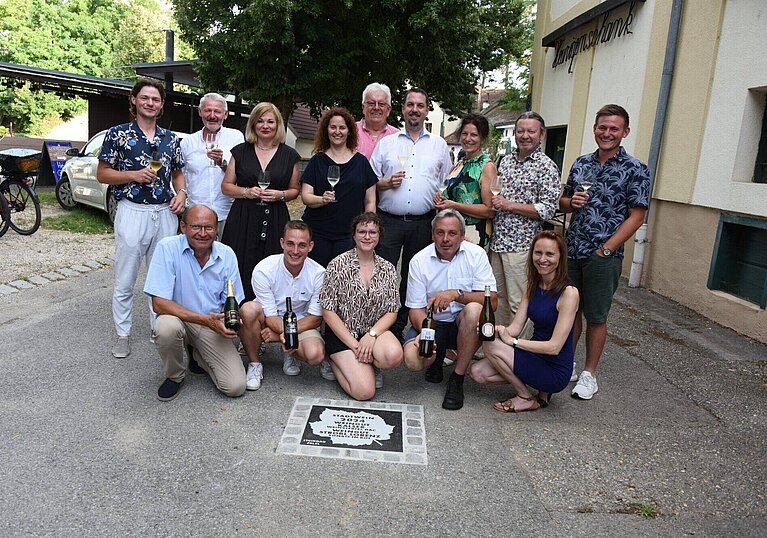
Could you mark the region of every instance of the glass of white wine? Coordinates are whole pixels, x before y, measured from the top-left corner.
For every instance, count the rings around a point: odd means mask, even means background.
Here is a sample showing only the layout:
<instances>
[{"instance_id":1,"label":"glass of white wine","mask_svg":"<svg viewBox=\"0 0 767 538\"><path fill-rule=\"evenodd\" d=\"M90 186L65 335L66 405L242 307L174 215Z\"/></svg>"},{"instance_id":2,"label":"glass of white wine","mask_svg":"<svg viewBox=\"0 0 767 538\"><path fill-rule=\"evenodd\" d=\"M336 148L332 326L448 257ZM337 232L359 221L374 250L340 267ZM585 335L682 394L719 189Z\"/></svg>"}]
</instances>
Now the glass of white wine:
<instances>
[{"instance_id":1,"label":"glass of white wine","mask_svg":"<svg viewBox=\"0 0 767 538\"><path fill-rule=\"evenodd\" d=\"M268 188L270 184L271 180L271 175L269 171L262 171L258 177L258 183L259 187L263 190ZM259 200L259 205L266 205L263 200Z\"/></svg>"},{"instance_id":2,"label":"glass of white wine","mask_svg":"<svg viewBox=\"0 0 767 538\"><path fill-rule=\"evenodd\" d=\"M157 174L163 166L162 153L156 146L153 146L151 156L149 163L149 168L153 170ZM152 187L156 186L156 181L152 181L149 185Z\"/></svg>"},{"instance_id":3,"label":"glass of white wine","mask_svg":"<svg viewBox=\"0 0 767 538\"><path fill-rule=\"evenodd\" d=\"M207 152L216 148L217 133L210 132L205 134L204 138L206 150ZM215 162L211 159L209 159L209 166L215 166Z\"/></svg>"},{"instance_id":4,"label":"glass of white wine","mask_svg":"<svg viewBox=\"0 0 767 538\"><path fill-rule=\"evenodd\" d=\"M410 151L408 147L403 145L398 148L398 153L397 158L401 166L401 170L406 172L406 167L408 162L410 158Z\"/></svg>"},{"instance_id":5,"label":"glass of white wine","mask_svg":"<svg viewBox=\"0 0 767 538\"><path fill-rule=\"evenodd\" d=\"M340 167L337 165L331 165L328 168L327 179L332 189L335 193L335 187L340 180ZM334 202L337 200L333 200Z\"/></svg>"}]
</instances>

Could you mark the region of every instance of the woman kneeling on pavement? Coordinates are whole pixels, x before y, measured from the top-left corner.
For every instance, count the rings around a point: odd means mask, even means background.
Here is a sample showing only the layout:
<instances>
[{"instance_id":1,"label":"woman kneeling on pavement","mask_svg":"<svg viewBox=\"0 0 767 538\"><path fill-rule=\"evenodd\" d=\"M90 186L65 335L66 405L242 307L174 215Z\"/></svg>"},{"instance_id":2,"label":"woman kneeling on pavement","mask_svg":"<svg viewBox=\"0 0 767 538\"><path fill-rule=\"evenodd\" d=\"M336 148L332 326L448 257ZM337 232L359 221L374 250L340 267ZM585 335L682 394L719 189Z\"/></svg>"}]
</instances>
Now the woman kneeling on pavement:
<instances>
[{"instance_id":1,"label":"woman kneeling on pavement","mask_svg":"<svg viewBox=\"0 0 767 538\"><path fill-rule=\"evenodd\" d=\"M384 386L380 369L398 368L403 358L402 349L393 333L389 330L395 321L400 304L396 269L392 264L374 253L383 233L382 222L379 216L371 212L365 212L354 218L351 225L354 248L337 256L328 264L319 300L326 326L324 338L333 371L340 385L347 394L357 400L368 400L374 397L376 389Z\"/></svg>"},{"instance_id":2,"label":"woman kneeling on pavement","mask_svg":"<svg viewBox=\"0 0 767 538\"><path fill-rule=\"evenodd\" d=\"M542 231L535 236L528 256L527 271L527 289L510 327L496 326L496 340L483 343L485 358L473 365L470 373L475 382L491 384L511 384L516 392L515 396L495 404L495 410L502 412L517 412L532 411L548 406L552 394L562 391L569 383L573 366L573 326L579 303L579 293L569 280L567 268L567 248L563 238L558 232ZM517 338L528 318L534 323L534 332L531 340ZM533 395L528 386L538 390L537 396Z\"/></svg>"}]
</instances>

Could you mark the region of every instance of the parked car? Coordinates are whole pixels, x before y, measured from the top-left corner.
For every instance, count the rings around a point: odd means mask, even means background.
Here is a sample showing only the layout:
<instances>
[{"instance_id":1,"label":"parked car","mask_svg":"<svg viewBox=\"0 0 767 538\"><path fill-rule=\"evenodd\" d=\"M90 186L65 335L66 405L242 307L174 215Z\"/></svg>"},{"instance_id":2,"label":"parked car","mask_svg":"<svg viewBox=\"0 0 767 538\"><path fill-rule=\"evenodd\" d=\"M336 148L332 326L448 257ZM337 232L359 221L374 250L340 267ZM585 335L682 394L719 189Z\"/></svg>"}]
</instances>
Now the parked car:
<instances>
[{"instance_id":1,"label":"parked car","mask_svg":"<svg viewBox=\"0 0 767 538\"><path fill-rule=\"evenodd\" d=\"M117 202L113 195L113 186L99 183L96 178L99 154L107 131L103 130L90 139L81 151L75 148L66 151L66 155L71 157L65 164L55 190L57 200L62 208L69 210L74 208L79 204L90 206L107 212L110 222L114 222L117 209ZM187 134L175 132L177 136L184 138Z\"/></svg>"}]
</instances>

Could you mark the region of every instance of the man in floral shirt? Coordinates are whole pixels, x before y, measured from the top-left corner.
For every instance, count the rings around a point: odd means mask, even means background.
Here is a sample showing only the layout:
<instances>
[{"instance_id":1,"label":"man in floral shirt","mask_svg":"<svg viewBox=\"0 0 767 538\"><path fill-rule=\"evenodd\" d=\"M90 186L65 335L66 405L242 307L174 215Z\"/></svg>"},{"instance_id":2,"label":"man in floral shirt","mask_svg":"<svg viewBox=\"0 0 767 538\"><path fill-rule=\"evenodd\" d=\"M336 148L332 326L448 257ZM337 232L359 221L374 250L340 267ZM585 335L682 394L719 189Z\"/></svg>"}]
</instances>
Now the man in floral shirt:
<instances>
[{"instance_id":1,"label":"man in floral shirt","mask_svg":"<svg viewBox=\"0 0 767 538\"><path fill-rule=\"evenodd\" d=\"M524 113L516 120L515 133L516 149L501 161L498 174L501 187L500 194L493 197L492 204L497 211L493 223L494 229L490 244L490 260L498 288L498 309L496 319L497 324L509 325L516 312L526 287L527 254L534 236L540 230L542 222L551 218L555 213L561 189L560 175L556 165L540 148L545 129L545 122L539 114L533 111Z\"/></svg>"},{"instance_id":2,"label":"man in floral shirt","mask_svg":"<svg viewBox=\"0 0 767 538\"><path fill-rule=\"evenodd\" d=\"M184 211L186 203L186 181L181 169L184 165L179 139L174 133L158 126L157 121L162 114L165 97L164 87L158 82L141 80L134 85L129 96L130 112L135 118L132 122L111 127L105 136L99 159L97 178L100 183L111 185L118 207L114 225L115 237L115 287L113 297L113 317L118 338L111 352L115 358L126 358L130 353L129 337L132 324L131 317L133 291L142 259L149 265L156 245L161 239L175 234L178 227L177 215ZM160 169L152 170L153 163L157 163Z\"/></svg>"},{"instance_id":3,"label":"man in floral shirt","mask_svg":"<svg viewBox=\"0 0 767 538\"><path fill-rule=\"evenodd\" d=\"M566 237L568 245L568 266L570 278L580 291L581 307L576 318L574 340L576 344L582 331L582 316L586 317L586 359L585 366L572 393L573 398L589 400L598 390L595 372L603 350L607 332L606 321L622 269L623 245L643 223L649 202L649 172L646 165L627 153L620 142L629 135L629 115L623 107L614 104L604 106L597 112L593 131L598 148L595 152L578 157L572 166L560 205L563 211L573 213Z\"/></svg>"}]
</instances>

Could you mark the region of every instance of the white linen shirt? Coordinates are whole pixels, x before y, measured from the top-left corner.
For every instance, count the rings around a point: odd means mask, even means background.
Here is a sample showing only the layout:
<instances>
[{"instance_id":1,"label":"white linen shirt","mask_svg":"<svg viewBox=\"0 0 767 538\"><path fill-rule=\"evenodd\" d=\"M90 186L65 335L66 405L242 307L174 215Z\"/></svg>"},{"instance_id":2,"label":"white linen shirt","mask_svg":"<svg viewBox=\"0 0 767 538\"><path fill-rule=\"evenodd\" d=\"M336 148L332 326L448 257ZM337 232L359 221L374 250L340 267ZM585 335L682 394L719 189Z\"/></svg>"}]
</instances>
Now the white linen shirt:
<instances>
[{"instance_id":1,"label":"white linen shirt","mask_svg":"<svg viewBox=\"0 0 767 538\"><path fill-rule=\"evenodd\" d=\"M144 286L144 293L149 296L154 296L170 300L191 311L201 314L218 313L222 311L227 295L226 280L232 280L236 299L240 303L245 299L236 256L231 248L214 240L210 257L204 266L200 266L184 234L180 234L164 238L158 243L153 255Z\"/></svg>"},{"instance_id":2,"label":"white linen shirt","mask_svg":"<svg viewBox=\"0 0 767 538\"><path fill-rule=\"evenodd\" d=\"M221 167L212 164L208 156L201 130L182 139L181 148L186 164L184 170L188 195L189 205L204 204L216 212L219 220L226 220L233 201L231 197L224 195L220 188L225 172ZM231 160L231 149L235 146L244 142L244 136L239 130L221 127L216 140L216 144L224 153L223 159L227 161Z\"/></svg>"},{"instance_id":3,"label":"white linen shirt","mask_svg":"<svg viewBox=\"0 0 767 538\"><path fill-rule=\"evenodd\" d=\"M403 128L399 133L388 136L380 140L374 150L370 160L371 165L379 180L401 170L402 166L398 159L398 155L407 154L409 158L405 166L406 174L400 187L379 192L379 208L386 212L397 215L421 215L435 209L433 198L442 180L451 170L452 164L448 147L443 138L431 134L424 128L415 143Z\"/></svg>"},{"instance_id":4,"label":"white linen shirt","mask_svg":"<svg viewBox=\"0 0 767 538\"><path fill-rule=\"evenodd\" d=\"M286 310L286 297L291 297L292 303L292 308L299 320L309 315L322 316L322 309L319 303L319 295L324 279L325 268L310 258L306 259L299 275L295 277L289 272L284 263L284 254L276 254L267 257L257 264L253 271L251 283L255 294L255 300L262 306L265 317L282 316Z\"/></svg>"},{"instance_id":5,"label":"white linen shirt","mask_svg":"<svg viewBox=\"0 0 767 538\"><path fill-rule=\"evenodd\" d=\"M439 292L451 289L466 291L484 291L486 285L491 285L491 291L496 291L496 282L486 253L483 248L464 239L452 260L448 261L438 257L434 243L429 245L414 255L409 266L406 303L407 308L425 308L430 298ZM465 305L454 300L445 311L433 313L436 321L454 321Z\"/></svg>"}]
</instances>

